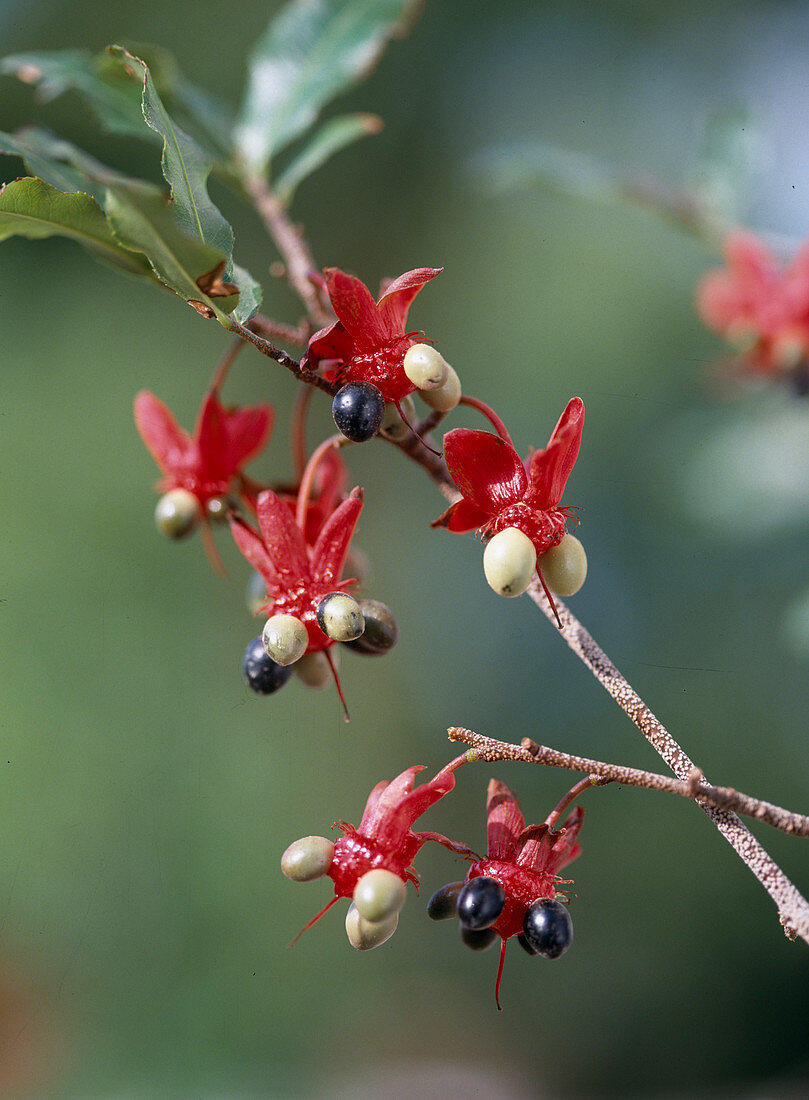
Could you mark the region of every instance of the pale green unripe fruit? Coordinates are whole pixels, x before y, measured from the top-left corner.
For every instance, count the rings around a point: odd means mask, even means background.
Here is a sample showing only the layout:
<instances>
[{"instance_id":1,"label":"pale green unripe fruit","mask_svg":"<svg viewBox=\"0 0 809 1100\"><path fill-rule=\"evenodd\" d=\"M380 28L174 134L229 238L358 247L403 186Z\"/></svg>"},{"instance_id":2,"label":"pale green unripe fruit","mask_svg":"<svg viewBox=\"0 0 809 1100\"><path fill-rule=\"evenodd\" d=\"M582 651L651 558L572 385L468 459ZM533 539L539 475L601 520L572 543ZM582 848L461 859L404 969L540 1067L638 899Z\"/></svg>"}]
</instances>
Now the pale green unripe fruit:
<instances>
[{"instance_id":1,"label":"pale green unripe fruit","mask_svg":"<svg viewBox=\"0 0 809 1100\"><path fill-rule=\"evenodd\" d=\"M396 441L403 439L410 433L411 429L400 414L395 404L387 402L380 431L384 435L389 439ZM411 425L416 421L415 406L409 394L403 398L399 403L405 418Z\"/></svg>"},{"instance_id":2,"label":"pale green unripe fruit","mask_svg":"<svg viewBox=\"0 0 809 1100\"><path fill-rule=\"evenodd\" d=\"M491 588L500 595L511 598L518 596L525 592L534 576L537 562L537 555L533 543L519 528L509 527L492 537L484 549L483 564L485 577Z\"/></svg>"},{"instance_id":3,"label":"pale green unripe fruit","mask_svg":"<svg viewBox=\"0 0 809 1100\"><path fill-rule=\"evenodd\" d=\"M578 592L583 585L587 574L587 557L582 543L573 535L565 534L561 542L544 553L538 561L542 576L551 592L561 597L569 597Z\"/></svg>"},{"instance_id":4,"label":"pale green unripe fruit","mask_svg":"<svg viewBox=\"0 0 809 1100\"><path fill-rule=\"evenodd\" d=\"M334 843L323 836L309 836L297 840L286 849L281 858L281 869L285 876L294 881L302 882L311 881L324 876L331 866L334 852Z\"/></svg>"},{"instance_id":5,"label":"pale green unripe fruit","mask_svg":"<svg viewBox=\"0 0 809 1100\"><path fill-rule=\"evenodd\" d=\"M320 690L333 683L333 677L325 651L318 651L304 655L295 665L295 674L309 689ZM336 646L330 650L330 655L336 669L339 665L339 653Z\"/></svg>"},{"instance_id":6,"label":"pale green unripe fruit","mask_svg":"<svg viewBox=\"0 0 809 1100\"><path fill-rule=\"evenodd\" d=\"M448 375L448 365L441 354L429 344L419 343L411 346L405 354L403 364L404 371L409 380L420 390L426 390L433 391L441 387L446 383Z\"/></svg>"},{"instance_id":7,"label":"pale green unripe fruit","mask_svg":"<svg viewBox=\"0 0 809 1100\"><path fill-rule=\"evenodd\" d=\"M460 379L453 368L447 363L447 375L446 380L438 389L428 390L420 390L420 395L426 404L433 409L440 412L449 412L457 406L461 398L462 394Z\"/></svg>"},{"instance_id":8,"label":"pale green unripe fruit","mask_svg":"<svg viewBox=\"0 0 809 1100\"><path fill-rule=\"evenodd\" d=\"M166 493L159 499L155 511L155 523L162 534L174 539L180 539L185 537L193 531L199 519L199 505L196 497L186 489L176 488Z\"/></svg>"},{"instance_id":9,"label":"pale green unripe fruit","mask_svg":"<svg viewBox=\"0 0 809 1100\"><path fill-rule=\"evenodd\" d=\"M291 665L303 656L308 646L308 633L303 623L292 615L280 614L272 616L266 623L262 635L263 644L268 656L278 664L284 666Z\"/></svg>"},{"instance_id":10,"label":"pale green unripe fruit","mask_svg":"<svg viewBox=\"0 0 809 1100\"><path fill-rule=\"evenodd\" d=\"M406 899L406 887L402 879L394 873L383 868L378 868L367 872L358 880L353 893L353 902L361 916L367 921L375 923L389 919L400 911Z\"/></svg>"},{"instance_id":11,"label":"pale green unripe fruit","mask_svg":"<svg viewBox=\"0 0 809 1100\"><path fill-rule=\"evenodd\" d=\"M383 944L394 934L398 925L398 912L381 922L373 922L366 920L352 902L347 912L345 923L346 931L350 944L357 950L370 950Z\"/></svg>"},{"instance_id":12,"label":"pale green unripe fruit","mask_svg":"<svg viewBox=\"0 0 809 1100\"><path fill-rule=\"evenodd\" d=\"M365 628L364 618L358 602L347 593L340 591L327 594L320 602L316 612L317 621L320 628L328 637L340 642L349 642L361 636Z\"/></svg>"}]
</instances>

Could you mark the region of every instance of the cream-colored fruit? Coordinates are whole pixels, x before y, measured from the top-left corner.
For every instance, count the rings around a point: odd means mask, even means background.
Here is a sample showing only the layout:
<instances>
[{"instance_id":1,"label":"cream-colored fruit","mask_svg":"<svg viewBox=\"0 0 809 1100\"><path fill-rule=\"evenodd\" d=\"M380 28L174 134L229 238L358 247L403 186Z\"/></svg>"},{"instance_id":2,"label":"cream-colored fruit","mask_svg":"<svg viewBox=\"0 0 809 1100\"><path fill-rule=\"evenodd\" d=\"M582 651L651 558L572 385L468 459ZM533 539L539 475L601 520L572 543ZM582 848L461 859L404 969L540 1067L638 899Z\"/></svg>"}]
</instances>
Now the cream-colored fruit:
<instances>
[{"instance_id":1,"label":"cream-colored fruit","mask_svg":"<svg viewBox=\"0 0 809 1100\"><path fill-rule=\"evenodd\" d=\"M360 914L365 920L375 923L386 920L400 911L406 899L406 887L402 879L393 872L382 868L377 868L367 872L358 880L353 893L353 902Z\"/></svg>"},{"instance_id":2,"label":"cream-colored fruit","mask_svg":"<svg viewBox=\"0 0 809 1100\"><path fill-rule=\"evenodd\" d=\"M334 850L333 842L322 836L309 836L297 840L286 849L281 858L281 869L285 876L294 881L303 882L315 880L325 875L331 866Z\"/></svg>"},{"instance_id":3,"label":"cream-colored fruit","mask_svg":"<svg viewBox=\"0 0 809 1100\"><path fill-rule=\"evenodd\" d=\"M317 651L304 655L295 665L295 673L302 682L310 689L321 690L333 682L333 677L325 651ZM335 667L339 666L339 653L337 647L331 647L330 655Z\"/></svg>"},{"instance_id":4,"label":"cream-colored fruit","mask_svg":"<svg viewBox=\"0 0 809 1100\"><path fill-rule=\"evenodd\" d=\"M540 558L538 563L544 580L551 592L563 598L571 596L578 592L584 584L587 573L587 557L582 543L573 535L565 534L561 542L544 553Z\"/></svg>"},{"instance_id":5,"label":"cream-colored fruit","mask_svg":"<svg viewBox=\"0 0 809 1100\"><path fill-rule=\"evenodd\" d=\"M404 357L403 366L404 371L409 380L420 390L426 390L433 391L440 388L446 383L448 375L448 365L441 354L431 344L419 343L411 346L407 351Z\"/></svg>"},{"instance_id":6,"label":"cream-colored fruit","mask_svg":"<svg viewBox=\"0 0 809 1100\"><path fill-rule=\"evenodd\" d=\"M394 934L398 925L398 913L380 922L370 922L363 917L352 902L348 910L345 923L346 931L350 944L357 950L370 950L383 944Z\"/></svg>"},{"instance_id":7,"label":"cream-colored fruit","mask_svg":"<svg viewBox=\"0 0 809 1100\"><path fill-rule=\"evenodd\" d=\"M443 385L436 389L419 391L420 395L426 404L433 409L440 412L449 412L457 406L461 398L462 394L460 379L453 368L447 363L447 378Z\"/></svg>"},{"instance_id":8,"label":"cream-colored fruit","mask_svg":"<svg viewBox=\"0 0 809 1100\"><path fill-rule=\"evenodd\" d=\"M263 629L262 639L265 650L272 660L283 666L291 665L303 656L308 646L308 633L303 623L292 615L278 614L268 619Z\"/></svg>"},{"instance_id":9,"label":"cream-colored fruit","mask_svg":"<svg viewBox=\"0 0 809 1100\"><path fill-rule=\"evenodd\" d=\"M161 533L173 539L179 539L183 538L192 532L196 526L199 519L199 505L196 497L186 489L176 488L166 493L159 499L155 511L155 523Z\"/></svg>"},{"instance_id":10,"label":"cream-colored fruit","mask_svg":"<svg viewBox=\"0 0 809 1100\"><path fill-rule=\"evenodd\" d=\"M317 610L317 621L321 629L328 637L340 642L352 641L361 636L365 627L364 618L358 602L346 592L333 592L322 598Z\"/></svg>"},{"instance_id":11,"label":"cream-colored fruit","mask_svg":"<svg viewBox=\"0 0 809 1100\"><path fill-rule=\"evenodd\" d=\"M495 535L489 540L484 551L483 563L485 577L491 588L500 595L511 598L518 596L525 592L534 576L537 560L536 551L532 542L519 528L509 527Z\"/></svg>"}]
</instances>

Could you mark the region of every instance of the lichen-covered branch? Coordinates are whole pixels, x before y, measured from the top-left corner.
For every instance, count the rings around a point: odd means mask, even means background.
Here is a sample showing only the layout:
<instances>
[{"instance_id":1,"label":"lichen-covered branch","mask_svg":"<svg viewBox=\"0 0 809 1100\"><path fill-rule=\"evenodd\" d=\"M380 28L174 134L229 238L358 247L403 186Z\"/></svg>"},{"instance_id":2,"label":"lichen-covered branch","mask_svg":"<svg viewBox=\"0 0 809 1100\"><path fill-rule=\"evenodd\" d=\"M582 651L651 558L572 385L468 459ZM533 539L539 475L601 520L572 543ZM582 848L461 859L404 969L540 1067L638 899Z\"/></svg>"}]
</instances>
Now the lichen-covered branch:
<instances>
[{"instance_id":1,"label":"lichen-covered branch","mask_svg":"<svg viewBox=\"0 0 809 1100\"><path fill-rule=\"evenodd\" d=\"M555 599L556 607L561 625L558 629L565 641L629 717L678 778L684 781L708 783L707 779L694 764L683 749L643 701L584 627L560 600ZM793 940L799 935L809 944L809 904L733 812L698 803L717 828L768 891L778 907L780 920L788 937ZM556 627L554 611L538 583L534 582L528 589L528 596Z\"/></svg>"},{"instance_id":2,"label":"lichen-covered branch","mask_svg":"<svg viewBox=\"0 0 809 1100\"><path fill-rule=\"evenodd\" d=\"M519 746L488 737L462 727L449 727L448 734L450 741L466 743L472 748L476 759L493 762L503 760L521 761L584 772L610 782L670 793L698 801L700 805L737 812L751 817L794 836L809 837L809 816L797 813L726 787L716 787L704 781L698 769L685 781L635 768L603 762L571 754L536 743L528 738L523 738Z\"/></svg>"}]
</instances>

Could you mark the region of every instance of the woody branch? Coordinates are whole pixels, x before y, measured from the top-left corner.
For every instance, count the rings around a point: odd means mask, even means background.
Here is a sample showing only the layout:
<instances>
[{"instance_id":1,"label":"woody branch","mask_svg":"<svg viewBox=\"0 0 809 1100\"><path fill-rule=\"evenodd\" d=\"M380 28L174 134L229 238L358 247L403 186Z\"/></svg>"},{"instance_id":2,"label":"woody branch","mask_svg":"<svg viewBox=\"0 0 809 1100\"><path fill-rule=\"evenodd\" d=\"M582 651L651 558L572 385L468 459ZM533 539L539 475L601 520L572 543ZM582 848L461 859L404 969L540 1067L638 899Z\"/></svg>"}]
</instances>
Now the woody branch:
<instances>
[{"instance_id":1,"label":"woody branch","mask_svg":"<svg viewBox=\"0 0 809 1100\"><path fill-rule=\"evenodd\" d=\"M523 738L519 746L482 735L462 727L449 727L448 734L450 741L466 743L472 748L475 760L498 761L521 761L588 773L605 781L670 793L697 801L700 805L737 812L751 817L794 836L809 837L809 816L797 813L726 787L716 787L706 782L697 768L685 781L630 767L603 762L570 754L537 743L528 738Z\"/></svg>"},{"instance_id":2,"label":"woody branch","mask_svg":"<svg viewBox=\"0 0 809 1100\"><path fill-rule=\"evenodd\" d=\"M561 625L558 629L565 641L627 715L680 780L693 782L695 775L700 782L710 786L707 780L679 744L630 685L585 628L560 600L556 598L555 603ZM703 810L772 897L779 909L779 917L788 938L795 939L799 935L809 944L809 904L740 820L734 812L698 802ZM528 596L555 626L554 611L537 581L528 588Z\"/></svg>"}]
</instances>

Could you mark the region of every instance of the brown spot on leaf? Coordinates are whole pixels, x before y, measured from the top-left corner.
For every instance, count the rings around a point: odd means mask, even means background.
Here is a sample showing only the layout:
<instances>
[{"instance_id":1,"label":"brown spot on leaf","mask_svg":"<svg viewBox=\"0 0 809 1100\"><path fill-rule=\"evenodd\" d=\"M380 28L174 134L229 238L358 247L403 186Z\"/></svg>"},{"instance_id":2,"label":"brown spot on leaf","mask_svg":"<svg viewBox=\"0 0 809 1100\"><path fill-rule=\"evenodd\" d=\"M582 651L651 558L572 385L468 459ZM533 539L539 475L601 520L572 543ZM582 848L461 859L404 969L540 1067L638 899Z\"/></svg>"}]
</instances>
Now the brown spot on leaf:
<instances>
[{"instance_id":1,"label":"brown spot on leaf","mask_svg":"<svg viewBox=\"0 0 809 1100\"><path fill-rule=\"evenodd\" d=\"M223 282L222 277L227 263L223 259L215 268L199 277L195 282L201 292L211 298L226 297L239 293L239 288L231 283Z\"/></svg>"},{"instance_id":2,"label":"brown spot on leaf","mask_svg":"<svg viewBox=\"0 0 809 1100\"><path fill-rule=\"evenodd\" d=\"M199 314L207 319L211 319L215 317L215 312L211 307L198 300L188 300L188 304L198 312Z\"/></svg>"}]
</instances>

